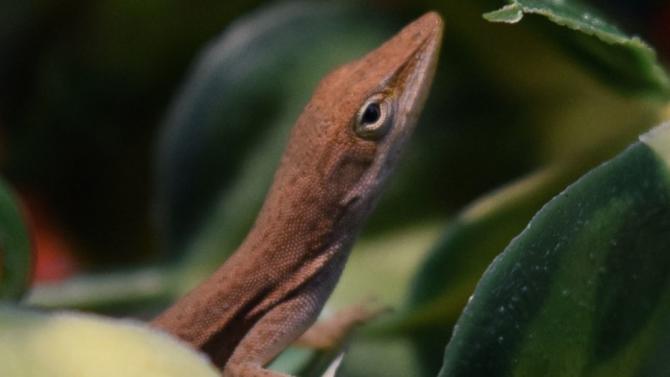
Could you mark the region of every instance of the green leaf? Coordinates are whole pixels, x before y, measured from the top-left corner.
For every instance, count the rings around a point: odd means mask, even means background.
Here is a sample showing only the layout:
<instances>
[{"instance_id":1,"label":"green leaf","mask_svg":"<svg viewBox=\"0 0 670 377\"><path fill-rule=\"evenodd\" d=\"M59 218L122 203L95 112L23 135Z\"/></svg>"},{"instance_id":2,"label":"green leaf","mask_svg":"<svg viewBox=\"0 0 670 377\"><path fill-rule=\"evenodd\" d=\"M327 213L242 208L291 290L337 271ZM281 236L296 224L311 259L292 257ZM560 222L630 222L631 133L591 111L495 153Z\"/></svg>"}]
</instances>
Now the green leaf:
<instances>
[{"instance_id":1,"label":"green leaf","mask_svg":"<svg viewBox=\"0 0 670 377\"><path fill-rule=\"evenodd\" d=\"M115 320L97 316L66 312L47 314L10 307L0 307L0 375L28 377L35 376L71 377L86 376L166 377L173 376L210 377L219 376L218 372L204 355L197 353L172 337L134 321L126 320Z\"/></svg>"},{"instance_id":2,"label":"green leaf","mask_svg":"<svg viewBox=\"0 0 670 377\"><path fill-rule=\"evenodd\" d=\"M670 174L666 140L670 140L670 126L666 126L641 137L642 141L635 144L612 160L591 171L547 204L532 220L525 229L488 268L454 329L454 333L445 353L444 365L440 376L622 376L648 375L645 371L669 369L670 364L657 356L668 347L668 331L670 327L670 187Z\"/></svg>"},{"instance_id":3,"label":"green leaf","mask_svg":"<svg viewBox=\"0 0 670 377\"><path fill-rule=\"evenodd\" d=\"M32 255L30 238L17 200L2 180L0 180L0 299L19 299L26 290L30 283L32 263Z\"/></svg>"},{"instance_id":4,"label":"green leaf","mask_svg":"<svg viewBox=\"0 0 670 377\"><path fill-rule=\"evenodd\" d=\"M432 248L416 274L409 297L408 306L413 309L407 312L399 325L403 327L423 327L456 320L482 274L491 262L517 234L523 230L529 220L544 204L569 183L578 177L583 168L583 161L579 160L572 164L556 164L506 186L474 202L458 215L448 226L440 239Z\"/></svg>"},{"instance_id":5,"label":"green leaf","mask_svg":"<svg viewBox=\"0 0 670 377\"><path fill-rule=\"evenodd\" d=\"M498 10L484 14L484 18L492 22L502 22L515 23L521 21L524 14L536 14L541 15L558 24L596 37L607 43L627 45L643 49L651 49L642 40L635 36L629 36L622 32L617 26L606 20L596 10L577 0L512 0L511 3Z\"/></svg>"},{"instance_id":6,"label":"green leaf","mask_svg":"<svg viewBox=\"0 0 670 377\"><path fill-rule=\"evenodd\" d=\"M496 11L490 12L483 15L485 19L491 22L495 22L516 23L522 20L524 14L523 9L518 3L513 3L507 5L500 9Z\"/></svg>"},{"instance_id":7,"label":"green leaf","mask_svg":"<svg viewBox=\"0 0 670 377\"><path fill-rule=\"evenodd\" d=\"M440 367L443 357L442 349L450 337L452 328L481 276L493 259L524 227L541 206L586 171L593 164L586 157L563 163L557 163L503 187L477 200L467 207L449 223L438 242L434 244L416 272L404 308L391 318L373 326L374 333L402 335L411 338L426 370L426 375L433 375Z\"/></svg>"},{"instance_id":8,"label":"green leaf","mask_svg":"<svg viewBox=\"0 0 670 377\"><path fill-rule=\"evenodd\" d=\"M602 79L612 85L624 90L657 96L666 100L670 98L670 79L659 62L653 49L637 36L626 34L596 10L578 0L511 0L509 4L498 10L484 14L485 19L492 22L517 23L522 20L525 14L536 14L545 17L556 24L578 32L567 35L557 32L547 33L548 37L553 39L591 68Z\"/></svg>"}]
</instances>

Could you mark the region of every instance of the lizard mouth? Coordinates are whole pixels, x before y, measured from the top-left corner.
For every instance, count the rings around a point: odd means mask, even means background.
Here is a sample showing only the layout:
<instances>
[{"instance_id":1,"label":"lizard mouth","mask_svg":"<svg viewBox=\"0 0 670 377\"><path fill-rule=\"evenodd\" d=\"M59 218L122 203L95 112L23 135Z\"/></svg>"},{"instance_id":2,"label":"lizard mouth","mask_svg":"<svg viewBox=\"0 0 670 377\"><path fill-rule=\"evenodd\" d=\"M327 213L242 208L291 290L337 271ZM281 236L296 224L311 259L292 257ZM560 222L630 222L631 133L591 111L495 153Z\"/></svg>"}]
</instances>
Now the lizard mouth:
<instances>
[{"instance_id":1,"label":"lizard mouth","mask_svg":"<svg viewBox=\"0 0 670 377\"><path fill-rule=\"evenodd\" d=\"M415 21L402 30L396 38L403 37L406 33L411 34L416 46L397 74L397 80L401 81L397 86L400 90L397 102L399 107L398 114L405 115L405 119L399 119L400 128L413 128L427 98L435 72L441 44L443 31L443 22L438 14L430 12Z\"/></svg>"}]
</instances>

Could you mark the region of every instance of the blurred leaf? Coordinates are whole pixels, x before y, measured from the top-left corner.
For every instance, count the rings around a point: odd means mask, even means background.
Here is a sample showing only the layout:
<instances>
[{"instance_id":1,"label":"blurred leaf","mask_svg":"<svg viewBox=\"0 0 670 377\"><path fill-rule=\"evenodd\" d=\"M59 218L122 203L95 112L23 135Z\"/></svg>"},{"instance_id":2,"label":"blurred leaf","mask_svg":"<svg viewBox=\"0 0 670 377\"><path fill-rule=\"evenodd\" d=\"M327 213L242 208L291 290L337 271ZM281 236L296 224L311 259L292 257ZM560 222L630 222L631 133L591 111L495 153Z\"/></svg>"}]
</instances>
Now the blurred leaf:
<instances>
[{"instance_id":1,"label":"blurred leaf","mask_svg":"<svg viewBox=\"0 0 670 377\"><path fill-rule=\"evenodd\" d=\"M551 201L535 216L527 227L488 268L457 324L445 354L445 364L439 376L479 376L502 375L527 376L637 376L652 367L660 371L656 355L662 346L667 348L667 332L670 327L670 232L670 124L653 131L615 158L590 172ZM664 371L670 367L666 360Z\"/></svg>"},{"instance_id":2,"label":"blurred leaf","mask_svg":"<svg viewBox=\"0 0 670 377\"><path fill-rule=\"evenodd\" d=\"M425 187L419 197L426 197L431 188L440 195L430 196L432 208L456 209L499 186L551 163L573 159L575 155L590 159L594 165L603 161L632 142L640 134L659 121L659 112L666 103L647 96L631 96L611 86L604 85L587 61L574 59L574 38L589 40L596 45L608 46L599 39L556 25L545 18L535 17L515 27L484 21L480 14L491 5L486 1L451 1L434 4L446 19L444 54L438 68L435 85L416 135L422 159L411 167L416 171L430 171L432 177L410 180L414 187ZM409 150L407 162L412 163L413 150ZM432 160L431 153L440 157ZM446 202L450 207L439 207Z\"/></svg>"},{"instance_id":3,"label":"blurred leaf","mask_svg":"<svg viewBox=\"0 0 670 377\"><path fill-rule=\"evenodd\" d=\"M554 163L530 175L505 186L475 201L463 210L446 228L440 240L433 246L419 266L410 288L407 301L402 310L394 316L374 326L374 333L409 336L415 340L417 349L422 358L422 364L436 370L440 366L443 354L434 351L448 341L452 328L481 276L491 262L517 234L521 232L535 213L548 201L597 162L600 154L592 156L575 156L570 160Z\"/></svg>"},{"instance_id":4,"label":"blurred leaf","mask_svg":"<svg viewBox=\"0 0 670 377\"><path fill-rule=\"evenodd\" d=\"M30 283L32 263L32 254L30 238L17 201L4 182L0 179L0 299L19 299L28 287Z\"/></svg>"},{"instance_id":5,"label":"blurred leaf","mask_svg":"<svg viewBox=\"0 0 670 377\"><path fill-rule=\"evenodd\" d=\"M446 318L456 319L482 274L493 259L526 225L529 219L553 196L578 176L583 161L578 160L570 164L556 164L504 187L476 201L469 206L453 221L449 224L441 239L433 248L421 265L417 273L411 289L408 305L414 309L406 320L413 325L439 322L443 323Z\"/></svg>"},{"instance_id":6,"label":"blurred leaf","mask_svg":"<svg viewBox=\"0 0 670 377\"><path fill-rule=\"evenodd\" d=\"M628 36L594 9L578 0L511 0L510 4L496 11L484 14L485 19L495 22L517 23L523 19L524 14L539 14L557 24L579 32L588 36L595 36L598 40L573 33L570 39L564 46L582 59L584 63L593 67L595 73L610 84L625 90L659 96L665 100L670 99L670 79L658 61L654 50L637 36ZM560 33L553 33L549 37L561 37Z\"/></svg>"},{"instance_id":7,"label":"blurred leaf","mask_svg":"<svg viewBox=\"0 0 670 377\"><path fill-rule=\"evenodd\" d=\"M452 328L485 269L515 235L521 231L535 212L554 195L579 176L592 163L587 159L576 158L568 163L557 163L506 186L472 203L448 224L439 241L433 245L419 266L410 287L407 301L398 313L372 326L371 333L409 337L414 340L415 350L420 356L425 375L434 375L441 365L443 354L441 349L450 337Z\"/></svg>"},{"instance_id":8,"label":"blurred leaf","mask_svg":"<svg viewBox=\"0 0 670 377\"><path fill-rule=\"evenodd\" d=\"M121 271L110 273L100 273L92 275L80 275L61 282L36 284L30 291L25 301L30 305L42 308L60 308L84 310L107 314L120 313L127 313L129 309L136 305L146 311L148 306L160 304L164 305L173 298L171 290L172 270L164 268L146 268L132 271Z\"/></svg>"},{"instance_id":9,"label":"blurred leaf","mask_svg":"<svg viewBox=\"0 0 670 377\"><path fill-rule=\"evenodd\" d=\"M382 338L378 339L366 338L361 339L354 339L343 359L343 363L338 376L347 377L405 377L409 376L416 377L420 376L419 372L421 369L420 361L416 356L411 343L407 338Z\"/></svg>"},{"instance_id":10,"label":"blurred leaf","mask_svg":"<svg viewBox=\"0 0 670 377\"><path fill-rule=\"evenodd\" d=\"M196 377L219 376L219 372L209 363L204 355L197 353L168 335L151 329L137 322L126 320L113 320L102 317L73 313L46 314L10 307L0 307L0 375L28 377L35 376L71 377L84 376L139 376L146 377L191 376Z\"/></svg>"},{"instance_id":11,"label":"blurred leaf","mask_svg":"<svg viewBox=\"0 0 670 377\"><path fill-rule=\"evenodd\" d=\"M407 297L410 288L409 283L416 272L418 266L423 264L430 248L440 236L446 221L426 221L410 226L405 226L395 230L373 235L359 241L355 245L339 282L328 303L330 308L343 308L352 303L358 302L366 297L375 297L385 304L395 308L399 307Z\"/></svg>"},{"instance_id":12,"label":"blurred leaf","mask_svg":"<svg viewBox=\"0 0 670 377\"><path fill-rule=\"evenodd\" d=\"M112 0L14 1L0 1L0 115L1 131L7 138L7 149L2 168L4 177L45 202L52 217L74 246L73 251L84 265L98 270L113 267L127 268L130 264L146 262L156 255L155 237L149 215L150 196L152 188L150 162L157 126L164 114L167 103L196 51L241 12L257 7L263 0L206 0L195 3L174 0L141 2Z\"/></svg>"},{"instance_id":13,"label":"blurred leaf","mask_svg":"<svg viewBox=\"0 0 670 377\"><path fill-rule=\"evenodd\" d=\"M253 220L273 175L290 128L321 77L333 66L361 55L381 40L378 23L363 19L361 15L341 6L300 2L285 2L259 11L237 21L204 52L174 105L161 139L158 161L158 212L165 244L173 255L186 255L196 260L189 264L212 270L238 244Z\"/></svg>"},{"instance_id":14,"label":"blurred leaf","mask_svg":"<svg viewBox=\"0 0 670 377\"><path fill-rule=\"evenodd\" d=\"M491 262L518 233L522 231L530 219L543 205L591 166L594 162L585 157L550 165L530 175L505 186L475 201L464 209L446 228L438 242L433 245L415 273L404 310L379 327L379 331L408 334L420 342L427 336L431 348L438 337L445 344L451 333L451 328L457 319L483 273ZM429 329L425 335L419 329ZM440 362L441 355L434 355L440 359L432 362ZM442 332L435 332L437 326ZM427 354L426 347L422 347Z\"/></svg>"}]
</instances>

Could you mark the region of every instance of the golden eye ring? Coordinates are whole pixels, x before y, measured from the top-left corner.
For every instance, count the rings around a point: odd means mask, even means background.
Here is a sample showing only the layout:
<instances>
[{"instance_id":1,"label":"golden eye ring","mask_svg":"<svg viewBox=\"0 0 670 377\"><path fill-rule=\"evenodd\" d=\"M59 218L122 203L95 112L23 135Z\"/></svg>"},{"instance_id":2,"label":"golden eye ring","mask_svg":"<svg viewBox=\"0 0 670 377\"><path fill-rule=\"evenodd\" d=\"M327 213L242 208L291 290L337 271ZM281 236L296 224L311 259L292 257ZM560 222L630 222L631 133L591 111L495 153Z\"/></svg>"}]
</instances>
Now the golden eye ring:
<instances>
[{"instance_id":1,"label":"golden eye ring","mask_svg":"<svg viewBox=\"0 0 670 377\"><path fill-rule=\"evenodd\" d=\"M391 123L391 104L382 94L375 94L369 98L359 110L356 117L354 131L360 137L367 140L379 140L388 133Z\"/></svg>"}]
</instances>

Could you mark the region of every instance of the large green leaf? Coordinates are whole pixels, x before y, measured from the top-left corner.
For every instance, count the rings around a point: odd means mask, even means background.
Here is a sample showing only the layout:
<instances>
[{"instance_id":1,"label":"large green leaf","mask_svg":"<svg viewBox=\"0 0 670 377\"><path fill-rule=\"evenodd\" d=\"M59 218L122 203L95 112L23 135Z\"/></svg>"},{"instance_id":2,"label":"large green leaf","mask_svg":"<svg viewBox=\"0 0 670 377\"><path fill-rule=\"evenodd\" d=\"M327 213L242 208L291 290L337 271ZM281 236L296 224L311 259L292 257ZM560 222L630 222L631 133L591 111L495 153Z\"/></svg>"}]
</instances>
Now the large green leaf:
<instances>
[{"instance_id":1,"label":"large green leaf","mask_svg":"<svg viewBox=\"0 0 670 377\"><path fill-rule=\"evenodd\" d=\"M626 34L596 10L579 0L511 0L509 4L499 10L483 15L488 20L494 22L516 23L522 20L525 14L535 14L543 16L555 23L579 32L566 35L554 31L549 36L560 43L568 50L581 59L583 63L594 68L593 72L610 84L625 90L659 96L667 100L670 96L670 78L658 62L654 50L637 36ZM567 41L560 38L567 37Z\"/></svg>"},{"instance_id":2,"label":"large green leaf","mask_svg":"<svg viewBox=\"0 0 670 377\"><path fill-rule=\"evenodd\" d=\"M409 297L408 304L412 309L401 322L401 326L423 326L441 323L450 318L455 321L482 274L490 263L511 240L516 235L523 230L529 220L542 206L564 187L578 177L584 166L590 165L585 161L577 160L570 163L553 165L519 180L475 201L463 211L449 224L441 238L433 247L416 274ZM484 233L488 237L480 237Z\"/></svg>"},{"instance_id":3,"label":"large green leaf","mask_svg":"<svg viewBox=\"0 0 670 377\"><path fill-rule=\"evenodd\" d=\"M441 376L610 376L665 375L670 365L657 355L667 350L670 325L670 181L670 124L648 134L614 159L593 170L547 204L487 270L458 322L446 351Z\"/></svg>"},{"instance_id":4,"label":"large green leaf","mask_svg":"<svg viewBox=\"0 0 670 377\"><path fill-rule=\"evenodd\" d=\"M440 240L433 246L415 274L407 302L403 309L395 316L375 327L375 332L391 333L413 338L416 353L420 356L425 376L433 376L440 367L443 357L442 349L450 337L452 328L485 269L495 257L525 226L534 213L555 194L576 178L583 168L584 163L556 164L504 187L474 202L449 223Z\"/></svg>"},{"instance_id":5,"label":"large green leaf","mask_svg":"<svg viewBox=\"0 0 670 377\"><path fill-rule=\"evenodd\" d=\"M429 365L426 372L438 369L444 353L436 351L450 338L452 327L460 315L481 276L491 262L517 234L521 232L532 217L545 203L585 172L595 163L587 158L576 158L569 161L553 164L501 188L473 202L449 223L438 242L433 245L417 271L413 279L406 304L398 314L376 327L375 332L401 334L412 337L425 365Z\"/></svg>"},{"instance_id":6,"label":"large green leaf","mask_svg":"<svg viewBox=\"0 0 670 377\"><path fill-rule=\"evenodd\" d=\"M25 223L16 199L1 179L0 182L0 299L19 299L30 283L32 261L31 244Z\"/></svg>"},{"instance_id":7,"label":"large green leaf","mask_svg":"<svg viewBox=\"0 0 670 377\"><path fill-rule=\"evenodd\" d=\"M210 377L219 376L218 372L205 356L194 351L172 337L134 321L120 320L69 312L48 314L11 307L0 307L0 376L34 377L47 376L59 377L110 376L166 377L175 376Z\"/></svg>"}]
</instances>

